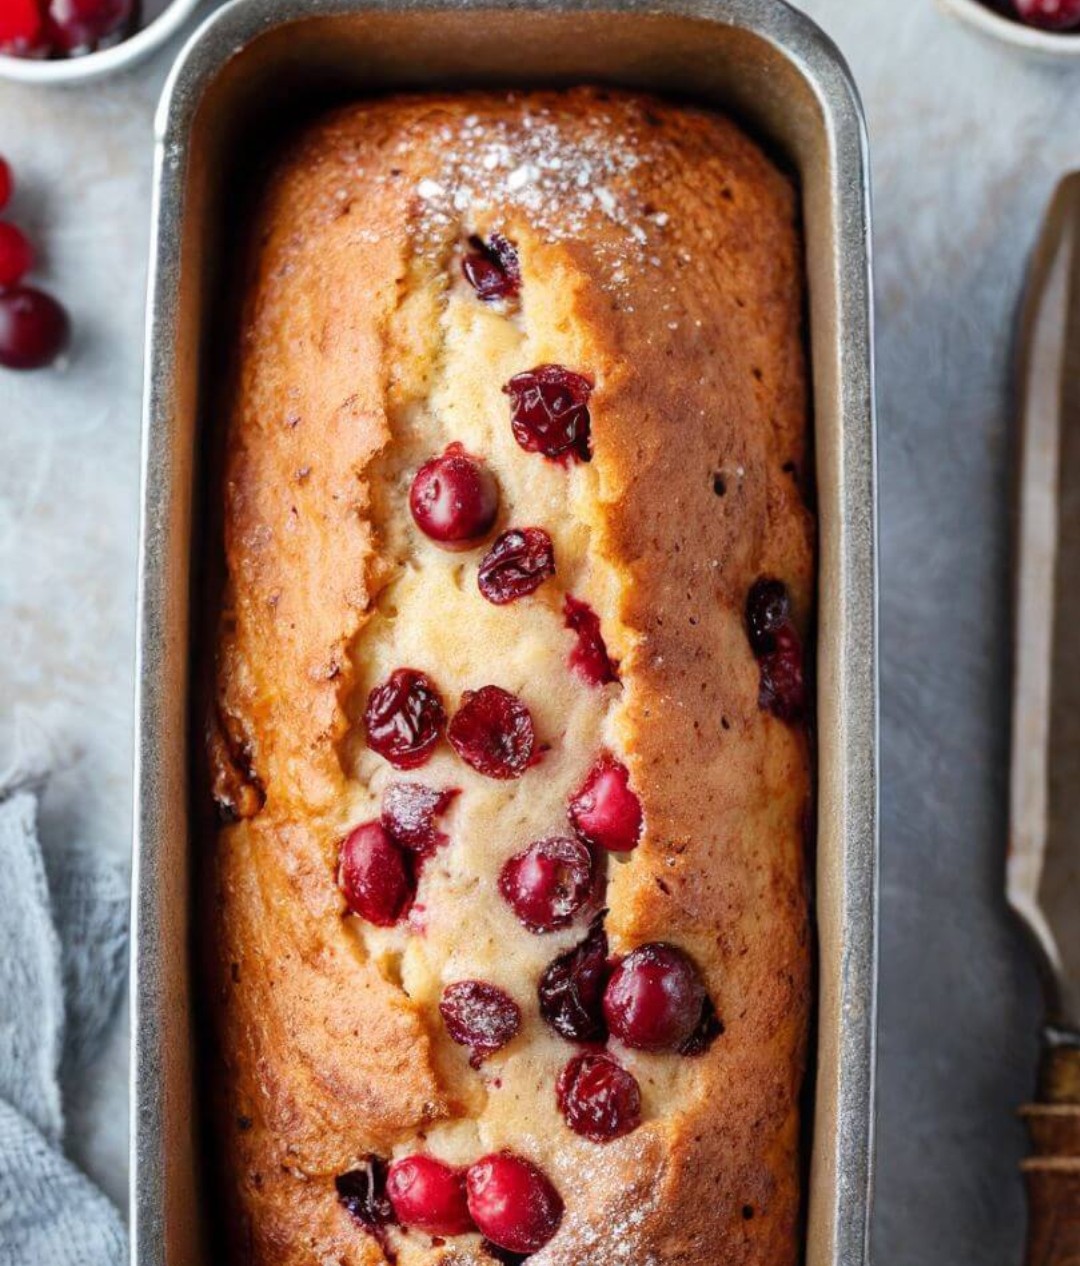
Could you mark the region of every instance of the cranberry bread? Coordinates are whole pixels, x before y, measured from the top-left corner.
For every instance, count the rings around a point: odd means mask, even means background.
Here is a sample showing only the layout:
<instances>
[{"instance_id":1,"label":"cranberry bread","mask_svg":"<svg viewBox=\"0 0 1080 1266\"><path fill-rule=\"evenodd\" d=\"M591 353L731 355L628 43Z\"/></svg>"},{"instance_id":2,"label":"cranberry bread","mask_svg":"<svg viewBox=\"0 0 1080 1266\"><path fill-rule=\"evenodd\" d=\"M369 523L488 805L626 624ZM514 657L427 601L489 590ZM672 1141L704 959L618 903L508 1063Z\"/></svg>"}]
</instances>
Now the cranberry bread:
<instances>
[{"instance_id":1,"label":"cranberry bread","mask_svg":"<svg viewBox=\"0 0 1080 1266\"><path fill-rule=\"evenodd\" d=\"M213 866L217 1013L215 1151L224 1157L234 1239L230 1261L270 1266L530 1262L540 1266L783 1266L799 1256L799 1099L811 992L804 839L810 790L802 654L813 583L812 522L801 494L808 426L797 203L792 185L733 124L712 114L626 93L580 91L422 96L358 104L311 127L275 173L259 219L227 451L226 588L210 754L223 826Z\"/></svg>"}]
</instances>

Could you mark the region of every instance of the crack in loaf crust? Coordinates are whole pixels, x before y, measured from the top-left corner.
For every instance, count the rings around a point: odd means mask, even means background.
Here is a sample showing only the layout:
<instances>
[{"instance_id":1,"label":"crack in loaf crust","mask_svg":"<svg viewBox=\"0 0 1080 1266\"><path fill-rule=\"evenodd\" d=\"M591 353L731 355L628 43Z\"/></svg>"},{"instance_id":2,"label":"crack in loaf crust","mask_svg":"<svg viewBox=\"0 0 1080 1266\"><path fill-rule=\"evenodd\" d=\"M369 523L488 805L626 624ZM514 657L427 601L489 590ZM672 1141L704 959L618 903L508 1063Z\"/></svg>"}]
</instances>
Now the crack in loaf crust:
<instances>
[{"instance_id":1,"label":"crack in loaf crust","mask_svg":"<svg viewBox=\"0 0 1080 1266\"><path fill-rule=\"evenodd\" d=\"M805 733L763 709L744 616L748 591L762 575L782 579L803 632L812 602L812 526L798 489L808 437L796 193L753 143L723 117L643 97L583 89L560 93L423 96L356 105L310 128L275 172L258 223L228 444L225 541L229 575L219 647L217 727L210 753L218 793L245 817L221 830L213 871L217 1033L212 1133L229 1193L233 1261L279 1266L383 1262L383 1249L335 1198L334 1178L374 1153L387 1158L424 1148L458 1165L506 1145L544 1167L567 1204L559 1233L530 1260L540 1266L676 1263L782 1266L799 1256L798 1108L810 994L803 830L810 783ZM525 931L497 896L498 867L532 838L566 832L564 802L604 746L624 759L645 813L645 835L627 861L608 860L607 928L614 954L649 941L671 941L694 957L725 1029L698 1058L619 1051L642 1087L643 1125L601 1146L570 1133L555 1106L554 1076L576 1049L546 1029L536 1011L536 982L544 964L583 935L582 925L541 937ZM364 745L361 714L368 689L402 662L429 673L452 710L462 690L493 682L520 694L534 716L545 758L512 785L474 776L443 744L422 781L462 789L442 823L451 841L423 874L413 913L396 929L371 929L348 915L334 875L342 836L373 815L392 771ZM543 524L554 536L558 575L529 599L494 609L475 590L476 553L446 554L422 539L408 518L408 480L421 462L456 439L488 460L503 486L499 525ZM512 374L551 361L591 376L592 462L563 466L516 447L501 386ZM522 1006L521 1034L475 1072L440 1027L440 985L468 974L494 980ZM469 235L495 232L516 243L523 274L520 312L482 304L461 280L460 251ZM591 688L569 673L560 599L571 590L596 608L622 683ZM391 1228L388 1241L402 1264L490 1262L476 1234L439 1242Z\"/></svg>"}]
</instances>

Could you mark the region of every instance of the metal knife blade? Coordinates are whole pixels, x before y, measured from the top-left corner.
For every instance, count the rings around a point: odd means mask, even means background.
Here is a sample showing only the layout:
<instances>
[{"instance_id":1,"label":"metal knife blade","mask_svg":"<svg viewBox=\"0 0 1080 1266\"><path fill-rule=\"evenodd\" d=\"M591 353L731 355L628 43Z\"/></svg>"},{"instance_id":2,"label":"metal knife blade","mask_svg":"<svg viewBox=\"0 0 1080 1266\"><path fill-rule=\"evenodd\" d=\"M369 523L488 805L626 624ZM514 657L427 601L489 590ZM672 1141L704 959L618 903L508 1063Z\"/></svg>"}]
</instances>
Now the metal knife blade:
<instances>
[{"instance_id":1,"label":"metal knife blade","mask_svg":"<svg viewBox=\"0 0 1080 1266\"><path fill-rule=\"evenodd\" d=\"M1034 937L1045 974L1048 1022L1053 1026L1080 1034L1080 171L1062 181L1050 206L1033 259L1021 321L1018 372L1020 414L1014 685L1007 897Z\"/></svg>"}]
</instances>

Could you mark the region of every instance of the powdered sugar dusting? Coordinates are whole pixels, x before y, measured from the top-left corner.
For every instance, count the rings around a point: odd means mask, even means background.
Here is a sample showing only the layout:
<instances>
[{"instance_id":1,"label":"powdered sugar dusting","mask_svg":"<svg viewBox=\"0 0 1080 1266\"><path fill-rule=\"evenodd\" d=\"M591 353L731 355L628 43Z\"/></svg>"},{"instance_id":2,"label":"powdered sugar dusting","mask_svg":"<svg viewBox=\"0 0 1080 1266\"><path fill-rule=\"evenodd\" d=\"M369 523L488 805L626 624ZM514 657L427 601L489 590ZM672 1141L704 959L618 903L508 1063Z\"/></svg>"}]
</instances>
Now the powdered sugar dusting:
<instances>
[{"instance_id":1,"label":"powdered sugar dusting","mask_svg":"<svg viewBox=\"0 0 1080 1266\"><path fill-rule=\"evenodd\" d=\"M603 115L583 128L577 121L571 130L546 107L524 108L519 119L481 119L475 115L466 116L457 127L443 130L448 147L440 157L441 169L436 181L451 190L469 187L473 215L495 206L509 206L527 213L532 224L555 239L582 233L598 211L629 234L644 221L633 184L634 172L651 157L637 132L612 132L611 118Z\"/></svg>"},{"instance_id":2,"label":"powdered sugar dusting","mask_svg":"<svg viewBox=\"0 0 1080 1266\"><path fill-rule=\"evenodd\" d=\"M586 1195L584 1200L568 1200L563 1223L557 1236L548 1247L529 1260L537 1266L567 1262L569 1250L578 1266L618 1266L621 1262L638 1266L663 1266L661 1257L646 1247L650 1226L658 1213L663 1184L664 1154L655 1136L646 1127L612 1144L579 1149L561 1159L573 1170L572 1188ZM539 1140L524 1139L525 1150L539 1146Z\"/></svg>"},{"instance_id":3,"label":"powdered sugar dusting","mask_svg":"<svg viewBox=\"0 0 1080 1266\"><path fill-rule=\"evenodd\" d=\"M660 245L670 223L670 212L657 209L641 198L636 183L643 170L656 161L657 150L649 135L632 121L615 124L610 115L599 113L586 120L567 120L546 107L523 102L518 116L492 118L471 113L439 127L437 148L432 155L430 119L420 119L396 144L393 152L404 157L416 148L431 156L430 164L412 188L415 238L419 250L438 260L451 233L469 234L493 210L505 218L517 214L548 242L583 239L599 222L614 230L592 235L595 257L602 264L606 287L618 290L638 268L661 268Z\"/></svg>"}]
</instances>

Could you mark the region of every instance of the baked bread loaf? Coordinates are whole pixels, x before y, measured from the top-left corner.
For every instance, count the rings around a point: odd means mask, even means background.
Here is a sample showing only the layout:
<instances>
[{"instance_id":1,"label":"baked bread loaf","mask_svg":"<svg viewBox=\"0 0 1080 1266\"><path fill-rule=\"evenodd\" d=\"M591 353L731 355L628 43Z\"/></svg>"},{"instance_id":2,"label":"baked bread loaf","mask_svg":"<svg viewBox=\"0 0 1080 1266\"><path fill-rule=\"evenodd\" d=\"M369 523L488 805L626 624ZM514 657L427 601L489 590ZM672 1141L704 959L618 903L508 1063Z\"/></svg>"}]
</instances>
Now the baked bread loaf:
<instances>
[{"instance_id":1,"label":"baked bread loaf","mask_svg":"<svg viewBox=\"0 0 1080 1266\"><path fill-rule=\"evenodd\" d=\"M227 571L209 759L223 825L213 859L214 1009L212 1149L224 1164L233 1262L271 1266L531 1262L538 1266L786 1266L800 1254L800 1097L811 993L805 856L811 792L802 655L813 590L812 519L803 496L808 426L798 205L794 186L734 124L715 114L626 92L582 90L409 96L350 106L308 128L274 172L257 223L227 445L225 540Z\"/></svg>"}]
</instances>

